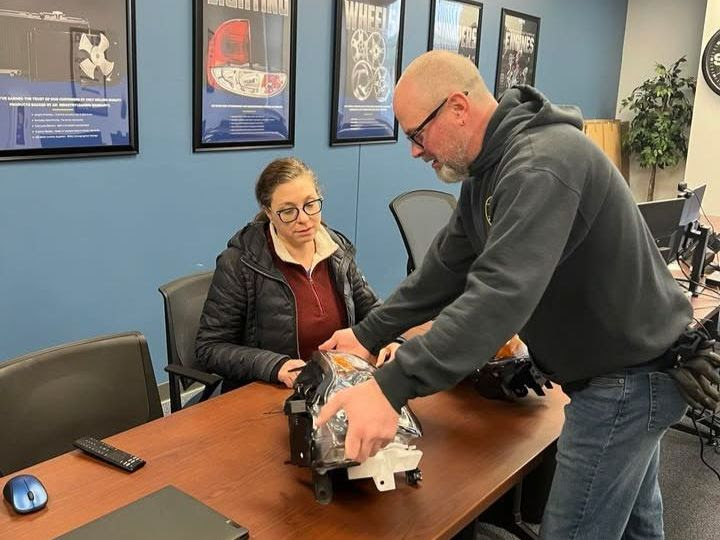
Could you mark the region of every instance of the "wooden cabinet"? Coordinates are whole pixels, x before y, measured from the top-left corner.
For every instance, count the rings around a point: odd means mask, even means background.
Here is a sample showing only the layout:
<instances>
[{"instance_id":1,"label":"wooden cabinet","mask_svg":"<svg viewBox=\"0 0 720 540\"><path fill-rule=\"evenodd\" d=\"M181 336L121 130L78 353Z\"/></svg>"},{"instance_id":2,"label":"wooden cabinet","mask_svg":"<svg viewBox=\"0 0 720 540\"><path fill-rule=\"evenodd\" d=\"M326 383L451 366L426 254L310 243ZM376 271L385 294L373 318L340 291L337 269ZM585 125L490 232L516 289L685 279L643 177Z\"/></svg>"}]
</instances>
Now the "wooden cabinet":
<instances>
[{"instance_id":1,"label":"wooden cabinet","mask_svg":"<svg viewBox=\"0 0 720 540\"><path fill-rule=\"evenodd\" d=\"M629 181L629 161L625 151L622 150L621 137L626 124L618 120L611 120L593 119L584 121L584 131L587 136L600 147L621 172L626 180Z\"/></svg>"}]
</instances>

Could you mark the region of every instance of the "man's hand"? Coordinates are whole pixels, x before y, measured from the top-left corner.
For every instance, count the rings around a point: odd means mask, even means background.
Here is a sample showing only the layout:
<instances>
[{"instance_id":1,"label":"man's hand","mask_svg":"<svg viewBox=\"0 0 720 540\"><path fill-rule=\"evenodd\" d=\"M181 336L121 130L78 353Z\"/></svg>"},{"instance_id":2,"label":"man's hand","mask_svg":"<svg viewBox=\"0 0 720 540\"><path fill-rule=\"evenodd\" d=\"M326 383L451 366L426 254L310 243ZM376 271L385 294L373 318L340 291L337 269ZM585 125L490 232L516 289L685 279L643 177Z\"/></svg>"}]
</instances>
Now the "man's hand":
<instances>
[{"instance_id":1,"label":"man's hand","mask_svg":"<svg viewBox=\"0 0 720 540\"><path fill-rule=\"evenodd\" d=\"M363 346L359 342L350 328L346 328L335 332L330 338L319 346L319 350L335 350L348 353L353 354L366 360L370 359L370 352Z\"/></svg>"},{"instance_id":2,"label":"man's hand","mask_svg":"<svg viewBox=\"0 0 720 540\"><path fill-rule=\"evenodd\" d=\"M379 367L385 363L393 360L395 356L397 350L401 344L396 342L391 342L380 350L375 363L375 367Z\"/></svg>"},{"instance_id":3,"label":"man's hand","mask_svg":"<svg viewBox=\"0 0 720 540\"><path fill-rule=\"evenodd\" d=\"M278 380L288 388L293 388L294 383L300 371L298 368L304 367L306 363L300 359L291 359L286 361L281 367L278 373Z\"/></svg>"},{"instance_id":4,"label":"man's hand","mask_svg":"<svg viewBox=\"0 0 720 540\"><path fill-rule=\"evenodd\" d=\"M322 426L340 410L344 408L348 421L348 428L345 440L345 458L361 462L374 455L382 448L393 441L397 431L399 416L385 397L375 379L371 379L356 386L342 390L333 395L321 410L317 420L318 426Z\"/></svg>"},{"instance_id":5,"label":"man's hand","mask_svg":"<svg viewBox=\"0 0 720 540\"><path fill-rule=\"evenodd\" d=\"M694 356L677 367L668 370L668 374L674 378L684 398L693 409L702 410L707 409L716 413L720 407L720 393L717 389L720 384L720 375L718 371L720 367L720 356L713 351L712 347L707 347L697 351Z\"/></svg>"}]
</instances>

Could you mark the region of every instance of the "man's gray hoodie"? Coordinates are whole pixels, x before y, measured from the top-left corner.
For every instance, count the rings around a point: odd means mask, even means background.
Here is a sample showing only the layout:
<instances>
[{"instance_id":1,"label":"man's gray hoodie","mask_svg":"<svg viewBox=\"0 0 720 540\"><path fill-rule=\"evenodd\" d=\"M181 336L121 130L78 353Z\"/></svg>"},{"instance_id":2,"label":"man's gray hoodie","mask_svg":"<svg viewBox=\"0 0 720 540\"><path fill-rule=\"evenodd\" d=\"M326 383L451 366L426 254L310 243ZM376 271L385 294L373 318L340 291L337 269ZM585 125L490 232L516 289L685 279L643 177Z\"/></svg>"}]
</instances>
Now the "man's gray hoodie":
<instances>
[{"instance_id":1,"label":"man's gray hoodie","mask_svg":"<svg viewBox=\"0 0 720 540\"><path fill-rule=\"evenodd\" d=\"M396 410L409 399L449 388L483 365L516 332L526 342L539 367L561 383L589 378L653 360L671 346L692 319L692 308L668 270L619 171L582 132L582 119L578 109L553 105L533 87L523 86L506 91L488 125L481 152L469 169L472 177L463 183L458 206L447 226L438 234L420 267L399 286L385 304L352 329L362 344L373 352L413 325L435 319L432 330L403 344L394 360L377 371L374 377Z\"/></svg>"}]
</instances>

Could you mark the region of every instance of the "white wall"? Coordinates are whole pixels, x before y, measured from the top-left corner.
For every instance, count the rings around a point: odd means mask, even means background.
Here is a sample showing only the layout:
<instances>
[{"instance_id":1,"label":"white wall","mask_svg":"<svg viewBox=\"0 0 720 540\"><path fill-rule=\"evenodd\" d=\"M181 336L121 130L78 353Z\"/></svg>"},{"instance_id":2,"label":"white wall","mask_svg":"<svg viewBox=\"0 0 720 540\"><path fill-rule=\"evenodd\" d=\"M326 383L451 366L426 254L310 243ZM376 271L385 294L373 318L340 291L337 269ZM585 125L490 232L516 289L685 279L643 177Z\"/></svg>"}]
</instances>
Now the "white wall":
<instances>
[{"instance_id":1,"label":"white wall","mask_svg":"<svg viewBox=\"0 0 720 540\"><path fill-rule=\"evenodd\" d=\"M628 120L631 116L628 110L620 111L620 104L623 98L627 97L635 87L654 75L655 63L669 65L684 54L687 58L685 75L697 76L700 57L701 40L707 1L717 4L718 0L629 0L625 32L623 54L618 91L618 119ZM655 192L655 199L675 197L677 183L685 178L685 163L671 169L658 170ZM630 184L637 201L645 201L650 170L640 168L636 160L632 158L630 170ZM691 186L697 183L689 181Z\"/></svg>"},{"instance_id":2,"label":"white wall","mask_svg":"<svg viewBox=\"0 0 720 540\"><path fill-rule=\"evenodd\" d=\"M687 163L686 176L691 184L709 183L703 203L703 208L708 215L720 215L720 176L717 165L720 148L720 96L712 92L704 81L701 69L699 69L698 82L693 119L690 135L690 144ZM708 40L720 27L720 0L707 0L707 9L702 40L701 49L705 46Z\"/></svg>"}]
</instances>

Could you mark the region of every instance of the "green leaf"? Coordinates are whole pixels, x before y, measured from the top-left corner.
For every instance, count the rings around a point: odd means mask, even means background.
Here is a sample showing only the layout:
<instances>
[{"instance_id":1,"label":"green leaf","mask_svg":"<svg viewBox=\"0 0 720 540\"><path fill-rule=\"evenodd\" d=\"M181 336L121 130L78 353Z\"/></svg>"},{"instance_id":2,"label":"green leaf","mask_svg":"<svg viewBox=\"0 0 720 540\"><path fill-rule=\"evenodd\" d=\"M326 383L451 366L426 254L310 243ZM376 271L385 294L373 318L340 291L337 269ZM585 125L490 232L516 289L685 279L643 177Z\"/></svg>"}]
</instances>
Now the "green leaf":
<instances>
[{"instance_id":1,"label":"green leaf","mask_svg":"<svg viewBox=\"0 0 720 540\"><path fill-rule=\"evenodd\" d=\"M659 167L674 166L687 155L687 136L692 117L693 106L687 94L695 94L696 82L695 77L681 77L682 66L687 59L683 56L667 67L659 63L655 64L655 76L646 80L621 101L622 109L628 109L633 115L627 132L623 138L623 148L632 153L637 154L641 167Z\"/></svg>"}]
</instances>

